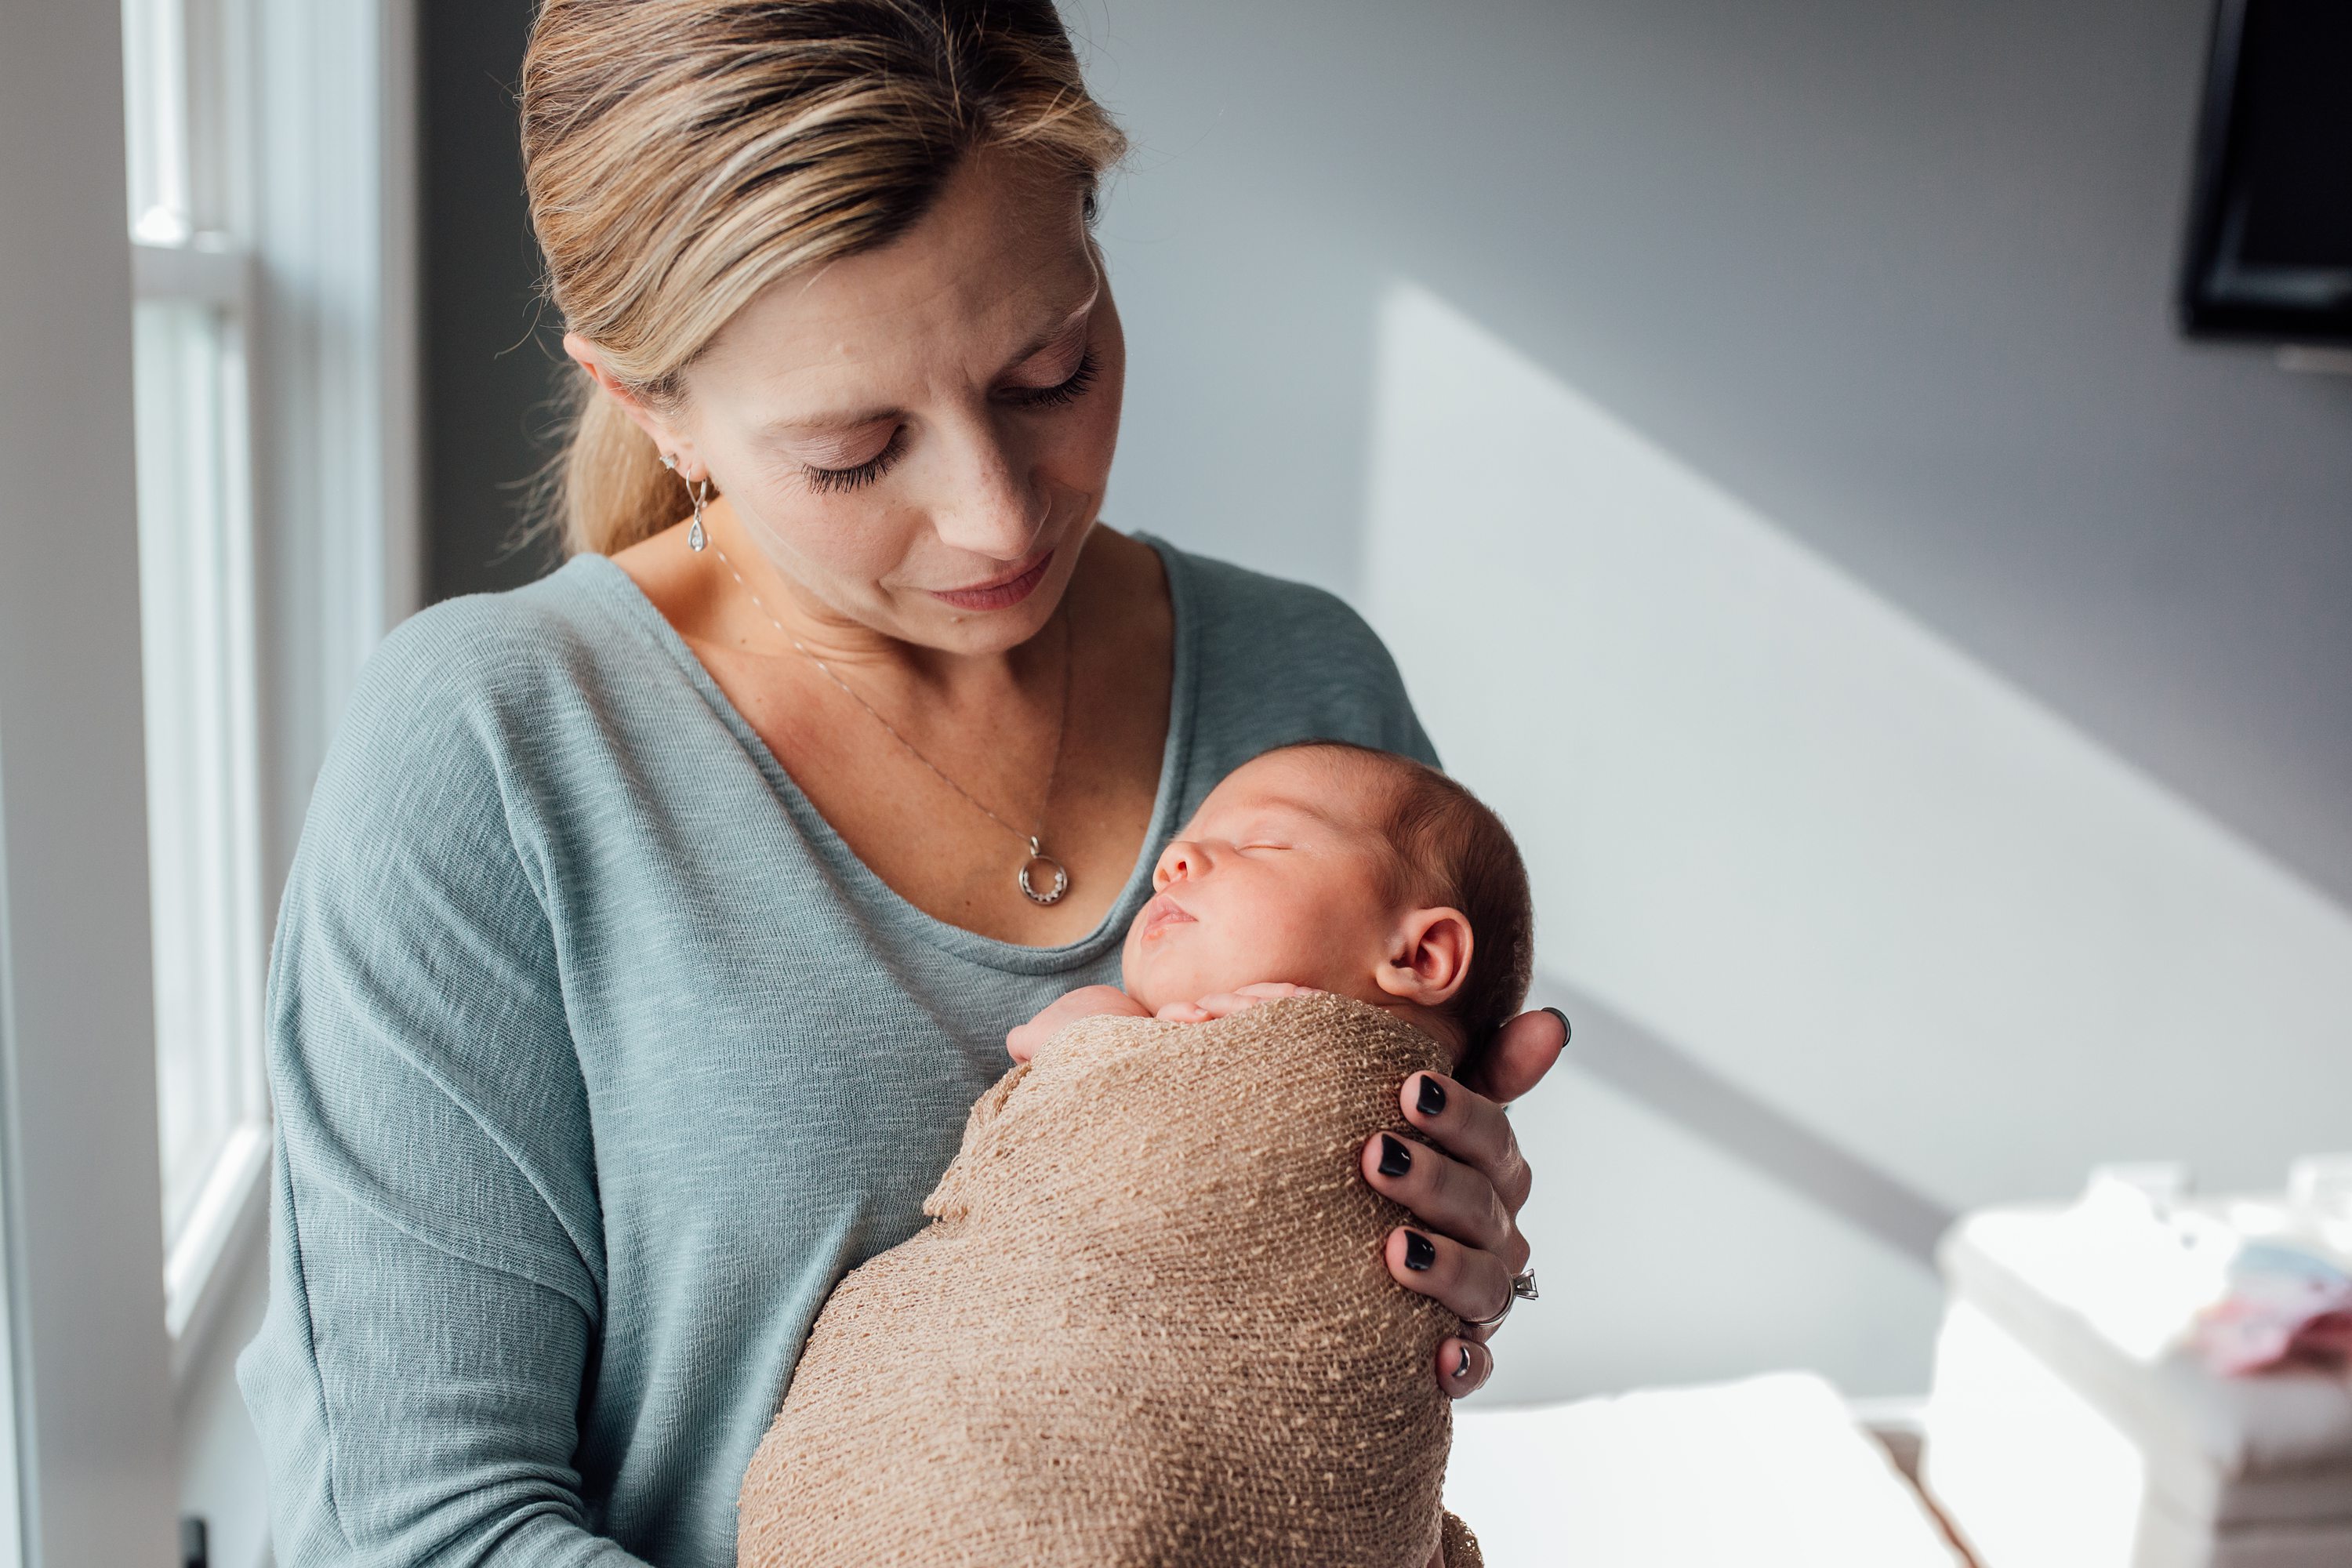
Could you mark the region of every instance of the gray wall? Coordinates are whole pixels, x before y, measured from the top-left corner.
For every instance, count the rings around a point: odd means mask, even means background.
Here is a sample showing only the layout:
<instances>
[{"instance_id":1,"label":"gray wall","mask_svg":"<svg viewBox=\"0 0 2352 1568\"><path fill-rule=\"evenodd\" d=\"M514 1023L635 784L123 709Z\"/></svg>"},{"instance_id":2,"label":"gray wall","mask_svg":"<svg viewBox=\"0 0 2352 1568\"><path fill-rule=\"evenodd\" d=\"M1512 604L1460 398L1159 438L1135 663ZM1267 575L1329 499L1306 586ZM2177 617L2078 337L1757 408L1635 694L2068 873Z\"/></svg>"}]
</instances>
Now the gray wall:
<instances>
[{"instance_id":1,"label":"gray wall","mask_svg":"<svg viewBox=\"0 0 2352 1568\"><path fill-rule=\"evenodd\" d=\"M2241 953L2201 972L2192 960L2275 918L2282 950L2346 957L2342 909L2308 908L2229 847L2241 837L2342 907L2352 886L2352 381L2282 374L2263 351L2184 342L2168 315L2209 11L2202 0L1889 5L1880 0L1597 0L1262 6L1224 0L1077 0L1096 83L1139 142L1104 226L1131 342L1130 406L1108 516L1353 595L1396 645L1440 741L1534 846L1548 970L1588 1012L1610 1072L1567 1071L1518 1117L1540 1171L1531 1224L1559 1303L1513 1331L1496 1393L1523 1398L1803 1363L1873 1394L1922 1386L1937 1300L1932 1278L1871 1218L2067 1192L2091 1160L2189 1155L2224 1182L2266 1184L2298 1149L2352 1142L2352 984L2305 964L2252 981ZM1518 429L1519 389L1436 450L1382 450L1373 433L1419 437L1382 326L1402 283L1471 321L1558 393L1559 422ZM1821 689L1762 695L1790 738L1744 759L1780 805L1743 810L1741 773L1624 781L1624 744L1728 768L1741 758L1612 712L1628 704L1729 730L1739 716L1688 691L1743 689L1723 662L1815 671ZM1731 537L1762 525L1859 590L1847 595L1764 539L1732 551L1753 590L1692 623L1670 570L1630 574L1651 610L1593 598L1603 550ZM1543 510L1542 464L1617 464L1602 491L1659 503L1655 525ZM1797 781L1815 758L1931 792L1943 817ZM1588 426L1605 416L1722 504L1679 492ZM1397 592L1397 495L1441 564ZM1489 692L1454 692L1428 626L1459 628ZM1830 692L1841 654L1877 661L1894 696ZM2131 925L2134 902L2190 905L2176 925ZM1913 696L1951 733L1898 737ZM1447 563L1480 552L1492 595ZM1690 549L1693 593L1727 565ZM1783 654L1824 625L1848 643ZM1679 643L1643 643L1642 620L1676 626ZM1670 794L1688 821L1657 820L1645 805ZM1756 635L1696 646L1738 616ZM1632 653L1605 673L1562 660ZM1547 604L1580 623L1543 636Z\"/></svg>"},{"instance_id":2,"label":"gray wall","mask_svg":"<svg viewBox=\"0 0 2352 1568\"><path fill-rule=\"evenodd\" d=\"M2249 835L2343 901L2352 889L2352 380L2280 374L2263 352L2184 343L2168 316L2209 7L2205 1L1604 0L1263 6L1233 0L1086 0L1072 12L1094 41L1096 81L1140 142L1106 226L1133 343L1131 403L1112 516L1344 588L1356 582L1374 298L1391 276L1415 279L2088 731Z\"/></svg>"}]
</instances>

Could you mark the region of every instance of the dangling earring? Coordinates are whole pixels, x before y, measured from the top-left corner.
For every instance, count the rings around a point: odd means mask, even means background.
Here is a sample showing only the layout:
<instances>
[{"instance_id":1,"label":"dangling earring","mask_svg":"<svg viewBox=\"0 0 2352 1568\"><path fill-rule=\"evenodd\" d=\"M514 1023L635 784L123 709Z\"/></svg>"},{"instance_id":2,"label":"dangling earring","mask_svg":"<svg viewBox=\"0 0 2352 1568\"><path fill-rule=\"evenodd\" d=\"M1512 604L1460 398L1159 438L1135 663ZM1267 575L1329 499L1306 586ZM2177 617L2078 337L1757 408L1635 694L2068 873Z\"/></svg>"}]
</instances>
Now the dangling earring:
<instances>
[{"instance_id":1,"label":"dangling earring","mask_svg":"<svg viewBox=\"0 0 2352 1568\"><path fill-rule=\"evenodd\" d=\"M700 553L707 548L709 542L703 518L709 485L707 474L698 487L689 491L694 506L694 519L688 538L690 550ZM677 459L674 454L663 453L660 459L666 469L676 472L677 468Z\"/></svg>"}]
</instances>

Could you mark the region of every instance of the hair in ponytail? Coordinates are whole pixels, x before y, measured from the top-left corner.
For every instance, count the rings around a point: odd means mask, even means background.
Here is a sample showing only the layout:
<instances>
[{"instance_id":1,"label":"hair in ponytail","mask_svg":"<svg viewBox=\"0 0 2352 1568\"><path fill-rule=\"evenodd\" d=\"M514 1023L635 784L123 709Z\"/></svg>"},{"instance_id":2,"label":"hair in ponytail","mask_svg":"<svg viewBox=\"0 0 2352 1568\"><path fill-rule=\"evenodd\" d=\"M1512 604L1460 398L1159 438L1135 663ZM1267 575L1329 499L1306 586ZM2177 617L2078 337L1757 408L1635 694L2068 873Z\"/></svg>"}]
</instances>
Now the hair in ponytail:
<instances>
[{"instance_id":1,"label":"hair in ponytail","mask_svg":"<svg viewBox=\"0 0 2352 1568\"><path fill-rule=\"evenodd\" d=\"M1126 150L1122 133L1089 94L1053 0L544 0L534 24L522 75L522 147L531 220L546 260L545 289L567 328L596 344L614 376L656 406L679 395L682 371L752 296L785 273L887 245L923 216L960 161L982 147L1022 148L1065 170L1087 194ZM547 476L546 508L571 552L615 552L674 522L685 498L646 435L581 373L568 445Z\"/></svg>"}]
</instances>

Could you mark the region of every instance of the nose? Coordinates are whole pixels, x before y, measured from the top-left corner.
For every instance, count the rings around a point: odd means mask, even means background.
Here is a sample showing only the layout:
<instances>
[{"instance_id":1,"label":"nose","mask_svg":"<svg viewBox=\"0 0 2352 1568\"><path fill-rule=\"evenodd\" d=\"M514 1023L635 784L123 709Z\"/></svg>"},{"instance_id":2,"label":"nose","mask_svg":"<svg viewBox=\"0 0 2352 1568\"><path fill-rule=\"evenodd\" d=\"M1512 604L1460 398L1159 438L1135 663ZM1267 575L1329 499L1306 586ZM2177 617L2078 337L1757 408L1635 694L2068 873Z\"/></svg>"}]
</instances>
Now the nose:
<instances>
[{"instance_id":1,"label":"nose","mask_svg":"<svg viewBox=\"0 0 2352 1568\"><path fill-rule=\"evenodd\" d=\"M934 528L944 543L997 561L1014 562L1030 553L1051 511L1051 500L1031 482L1026 461L993 421L982 419L969 426L957 445L959 459L950 471L948 490L934 510Z\"/></svg>"},{"instance_id":2,"label":"nose","mask_svg":"<svg viewBox=\"0 0 2352 1568\"><path fill-rule=\"evenodd\" d=\"M1207 872L1208 859L1201 844L1179 838L1171 842L1162 852L1155 868L1154 878L1155 890L1163 889L1174 882L1195 879Z\"/></svg>"}]
</instances>

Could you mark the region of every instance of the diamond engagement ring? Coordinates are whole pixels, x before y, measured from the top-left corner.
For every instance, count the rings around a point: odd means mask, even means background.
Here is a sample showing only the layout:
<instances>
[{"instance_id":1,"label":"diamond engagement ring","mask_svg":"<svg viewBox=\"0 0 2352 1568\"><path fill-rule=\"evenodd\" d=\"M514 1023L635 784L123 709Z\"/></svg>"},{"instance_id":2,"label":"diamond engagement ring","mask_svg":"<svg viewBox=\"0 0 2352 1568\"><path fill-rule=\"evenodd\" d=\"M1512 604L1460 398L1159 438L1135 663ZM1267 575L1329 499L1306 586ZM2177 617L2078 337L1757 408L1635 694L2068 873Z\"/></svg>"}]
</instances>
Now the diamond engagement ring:
<instances>
[{"instance_id":1,"label":"diamond engagement ring","mask_svg":"<svg viewBox=\"0 0 2352 1568\"><path fill-rule=\"evenodd\" d=\"M1510 1292L1501 1308L1488 1318L1478 1320L1465 1320L1469 1326L1483 1331L1491 1331L1499 1327L1507 1317L1518 1300L1536 1300L1539 1295L1534 1272L1528 1269L1514 1277L1510 1283Z\"/></svg>"}]
</instances>

